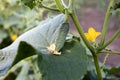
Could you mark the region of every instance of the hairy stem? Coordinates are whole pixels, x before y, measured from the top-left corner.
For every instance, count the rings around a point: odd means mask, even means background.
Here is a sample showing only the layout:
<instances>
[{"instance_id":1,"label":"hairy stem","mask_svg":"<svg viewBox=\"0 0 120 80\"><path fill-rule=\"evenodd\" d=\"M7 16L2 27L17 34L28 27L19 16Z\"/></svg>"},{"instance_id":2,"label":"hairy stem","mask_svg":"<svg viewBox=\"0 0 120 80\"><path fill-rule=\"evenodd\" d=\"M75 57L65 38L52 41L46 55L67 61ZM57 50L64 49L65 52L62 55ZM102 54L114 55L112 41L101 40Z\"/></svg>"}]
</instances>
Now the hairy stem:
<instances>
[{"instance_id":1,"label":"hairy stem","mask_svg":"<svg viewBox=\"0 0 120 80\"><path fill-rule=\"evenodd\" d=\"M99 49L102 50L103 49L113 42L120 34L120 28L108 41Z\"/></svg>"},{"instance_id":2,"label":"hairy stem","mask_svg":"<svg viewBox=\"0 0 120 80\"><path fill-rule=\"evenodd\" d=\"M59 9L49 7L43 4L40 6L42 7L49 10L54 11L55 11L59 12Z\"/></svg>"},{"instance_id":3,"label":"hairy stem","mask_svg":"<svg viewBox=\"0 0 120 80\"><path fill-rule=\"evenodd\" d=\"M81 37L86 45L90 50L92 52L94 52L94 49L86 38L84 34L84 32L80 24L79 23L78 19L77 18L77 17L74 12L71 14L70 15L71 17L75 25L75 26L79 33Z\"/></svg>"},{"instance_id":4,"label":"hairy stem","mask_svg":"<svg viewBox=\"0 0 120 80\"><path fill-rule=\"evenodd\" d=\"M101 71L99 64L97 53L94 51L94 49L86 38L84 34L84 32L80 24L79 23L79 22L74 12L70 14L71 17L75 25L75 26L77 29L82 39L88 48L91 52L94 60L94 65L95 63L96 70L98 77L99 80L102 80L102 76Z\"/></svg>"},{"instance_id":5,"label":"hairy stem","mask_svg":"<svg viewBox=\"0 0 120 80\"><path fill-rule=\"evenodd\" d=\"M102 46L103 45L105 40L108 27L108 24L110 17L111 12L110 11L112 4L113 6L114 0L110 0L110 2L107 10L105 19L102 31L102 37L100 42L100 46Z\"/></svg>"},{"instance_id":6,"label":"hairy stem","mask_svg":"<svg viewBox=\"0 0 120 80\"><path fill-rule=\"evenodd\" d=\"M95 66L98 78L98 80L103 80L102 77L102 75L99 63L98 58L99 57L95 54L92 54L93 56Z\"/></svg>"},{"instance_id":7,"label":"hairy stem","mask_svg":"<svg viewBox=\"0 0 120 80\"><path fill-rule=\"evenodd\" d=\"M99 53L111 54L115 54L120 55L120 52L116 52L110 51L102 51Z\"/></svg>"},{"instance_id":8,"label":"hairy stem","mask_svg":"<svg viewBox=\"0 0 120 80\"><path fill-rule=\"evenodd\" d=\"M110 54L106 54L106 56L105 56L103 61L103 65L101 69L102 72L105 67L105 64L107 60L107 58L108 58Z\"/></svg>"},{"instance_id":9,"label":"hairy stem","mask_svg":"<svg viewBox=\"0 0 120 80\"><path fill-rule=\"evenodd\" d=\"M61 13L62 12L63 13L64 12L64 8L61 3L60 0L55 0L55 2Z\"/></svg>"}]
</instances>

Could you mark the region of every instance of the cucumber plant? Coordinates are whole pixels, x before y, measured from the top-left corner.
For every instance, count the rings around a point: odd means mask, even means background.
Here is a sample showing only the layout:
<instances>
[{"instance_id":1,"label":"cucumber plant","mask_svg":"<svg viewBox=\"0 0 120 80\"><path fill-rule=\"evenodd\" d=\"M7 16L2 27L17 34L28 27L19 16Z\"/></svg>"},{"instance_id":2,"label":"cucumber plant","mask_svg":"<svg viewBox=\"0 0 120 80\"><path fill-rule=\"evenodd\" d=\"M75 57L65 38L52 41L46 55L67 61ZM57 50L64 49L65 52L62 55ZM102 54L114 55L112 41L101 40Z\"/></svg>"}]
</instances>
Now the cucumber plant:
<instances>
[{"instance_id":1,"label":"cucumber plant","mask_svg":"<svg viewBox=\"0 0 120 80\"><path fill-rule=\"evenodd\" d=\"M58 15L44 21L40 22L40 24L36 27L24 33L15 40L11 45L0 50L0 71L1 79L6 80L99 80L108 79L107 75L115 72L116 69L119 73L120 68L119 67L110 69L107 69L100 65L98 57L101 53L110 54L120 54L120 52L114 52L110 50L107 50L106 47L118 37L120 33L120 29L107 41L105 41L107 31L108 27L108 21L111 15L113 10L115 10L119 9L119 3L114 1L115 0L110 0L110 2L107 10L105 19L102 31L101 32L97 32L94 28L89 28L88 33L84 33L84 32L76 15L74 5L75 7L74 0L67 0L68 2L66 3L62 0L54 0L55 4L56 4L55 7L50 7L45 5L44 0L21 0L25 5L31 8L36 7L36 5L49 10L59 12ZM80 36L81 37L77 37L69 33L69 23L68 21L70 17L75 25L76 29L77 29ZM96 38L100 35L101 35L101 37L100 41L96 42ZM103 73L105 74L103 77ZM116 6L114 5L117 4Z\"/></svg>"}]
</instances>

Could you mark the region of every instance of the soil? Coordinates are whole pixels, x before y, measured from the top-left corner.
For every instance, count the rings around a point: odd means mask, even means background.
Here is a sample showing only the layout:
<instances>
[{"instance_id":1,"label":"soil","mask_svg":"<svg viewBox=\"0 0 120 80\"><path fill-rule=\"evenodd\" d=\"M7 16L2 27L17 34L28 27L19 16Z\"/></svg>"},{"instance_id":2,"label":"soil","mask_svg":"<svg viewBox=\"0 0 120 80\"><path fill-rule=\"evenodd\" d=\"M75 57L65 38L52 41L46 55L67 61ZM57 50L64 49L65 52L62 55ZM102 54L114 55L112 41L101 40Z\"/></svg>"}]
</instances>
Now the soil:
<instances>
[{"instance_id":1,"label":"soil","mask_svg":"<svg viewBox=\"0 0 120 80\"><path fill-rule=\"evenodd\" d=\"M77 13L79 21L81 23L81 27L82 25L84 30L86 33L89 27L94 27L96 30L101 32L102 31L102 27L104 22L105 12L106 14L106 9L101 11L98 7L93 6L91 7L82 7L82 13L80 12ZM117 20L114 18L112 16L109 22L109 27L107 28L109 28L107 33L106 40L106 41L110 39L112 35L116 32L119 27L120 29L120 26L117 25L116 27L116 24L119 24L120 20L119 17ZM106 64L113 67L113 66L117 66L120 65L120 55L115 55L117 54L112 55L111 53L107 59ZM114 51L119 51L120 53L120 36L112 43L106 48L108 48ZM75 25L71 24L71 31L75 33L77 32L75 28L73 26ZM104 58L104 56L106 55L102 54L100 56L100 61L102 62ZM71 23L71 20L70 21Z\"/></svg>"}]
</instances>

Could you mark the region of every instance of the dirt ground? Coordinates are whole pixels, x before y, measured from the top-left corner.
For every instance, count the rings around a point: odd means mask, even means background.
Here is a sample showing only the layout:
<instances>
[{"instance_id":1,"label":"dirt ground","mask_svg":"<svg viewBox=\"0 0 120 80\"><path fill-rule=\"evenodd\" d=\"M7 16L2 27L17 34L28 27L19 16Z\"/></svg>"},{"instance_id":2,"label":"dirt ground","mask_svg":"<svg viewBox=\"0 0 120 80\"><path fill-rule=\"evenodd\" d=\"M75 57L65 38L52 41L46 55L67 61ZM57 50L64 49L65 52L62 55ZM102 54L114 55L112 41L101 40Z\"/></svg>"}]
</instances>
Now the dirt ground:
<instances>
[{"instance_id":1,"label":"dirt ground","mask_svg":"<svg viewBox=\"0 0 120 80\"><path fill-rule=\"evenodd\" d=\"M97 8L99 7L83 7L82 10L82 14L80 13L77 14L80 22L83 27L84 31L87 32L87 29L90 27L94 27L96 30L101 32L104 20L106 10L100 11L101 10ZM116 20L112 17L110 20L109 25L109 29L108 29L106 41L110 39L108 38L112 38L110 37L116 32L119 27L120 29L120 26L116 26L115 23L116 22L120 24L120 19ZM109 55L109 57L107 59L106 64L110 66L116 66L120 65L120 55ZM114 51L119 51L120 53L120 35L112 44L107 47L108 48ZM76 29L73 27L72 26L74 26L73 24L71 25L71 31L72 31L76 33ZM105 55L101 54L100 59L100 61L103 61Z\"/></svg>"}]
</instances>

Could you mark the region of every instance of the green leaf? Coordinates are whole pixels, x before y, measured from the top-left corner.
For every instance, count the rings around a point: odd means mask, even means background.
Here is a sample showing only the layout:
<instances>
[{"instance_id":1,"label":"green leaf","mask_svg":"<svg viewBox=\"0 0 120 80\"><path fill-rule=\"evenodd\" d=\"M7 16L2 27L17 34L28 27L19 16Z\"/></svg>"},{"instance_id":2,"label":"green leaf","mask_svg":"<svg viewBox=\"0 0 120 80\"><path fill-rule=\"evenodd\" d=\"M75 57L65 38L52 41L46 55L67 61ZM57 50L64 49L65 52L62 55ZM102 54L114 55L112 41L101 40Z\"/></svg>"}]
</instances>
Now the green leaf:
<instances>
[{"instance_id":1,"label":"green leaf","mask_svg":"<svg viewBox=\"0 0 120 80\"><path fill-rule=\"evenodd\" d=\"M44 0L21 0L25 5L32 9L37 5L39 4L40 6L40 2Z\"/></svg>"},{"instance_id":2,"label":"green leaf","mask_svg":"<svg viewBox=\"0 0 120 80\"><path fill-rule=\"evenodd\" d=\"M83 80L98 80L98 78L96 74L94 74L96 73L92 71L88 71L86 75L84 76Z\"/></svg>"},{"instance_id":3,"label":"green leaf","mask_svg":"<svg viewBox=\"0 0 120 80\"><path fill-rule=\"evenodd\" d=\"M8 68L12 63L14 64L18 62L20 60L33 54L34 53L30 53L32 48L31 46L37 50L40 49L38 50L43 50L40 48L45 48L49 46L50 46L52 38L54 37L54 39L59 39L63 41L58 44L61 44L59 47L58 45L59 49L63 46L60 46L63 45L65 40L65 36L67 35L68 31L68 25L67 28L63 26L61 26L63 23L64 19L64 15L63 14L59 14L61 15L56 16L53 18L48 20L47 23L40 24L40 25L24 33L24 34L17 38L17 40L15 41L9 46L0 50L0 55L2 55L2 57L4 57L0 62L0 71L4 71L4 70L8 69ZM25 46L23 47L25 48L19 47L20 42L22 41L25 41L29 47L28 48ZM17 56L14 63L13 62L16 55L17 55ZM26 43L22 43L20 46L22 45L26 45L24 44ZM25 53L28 53L28 55L23 54ZM53 34L56 34L54 33L58 34L57 36ZM54 43L56 43L56 41L57 40L52 40L55 41ZM55 31L58 30L58 33ZM34 51L33 49L32 51ZM29 44L31 45L28 45Z\"/></svg>"},{"instance_id":4,"label":"green leaf","mask_svg":"<svg viewBox=\"0 0 120 80\"><path fill-rule=\"evenodd\" d=\"M85 48L83 47L81 43L75 40L69 40L65 42L64 46L60 52L61 52L61 55L57 56L52 54L39 53L38 61L38 65L41 73L42 73L42 80L80 80L83 75L84 75L87 70L88 62Z\"/></svg>"},{"instance_id":5,"label":"green leaf","mask_svg":"<svg viewBox=\"0 0 120 80\"><path fill-rule=\"evenodd\" d=\"M120 71L120 66L118 67L114 67L110 69L105 69L105 71L109 74L119 73Z\"/></svg>"},{"instance_id":6,"label":"green leaf","mask_svg":"<svg viewBox=\"0 0 120 80\"><path fill-rule=\"evenodd\" d=\"M45 23L41 24L34 28L26 32L18 38L17 39L12 45L9 46L13 47L15 46L17 47L19 45L20 41L24 41L31 45L36 49L38 49L40 47L44 47L44 48L48 46L50 46L52 38L54 37L54 39L57 39L57 37L60 37L57 35L57 36L53 34L62 34L60 33L64 32L66 34L60 36L63 36L62 38L64 39L64 35L67 35L68 31L68 28L67 28L63 26L61 26L63 23L64 19L64 15L62 14L55 16L54 18L50 19ZM55 31L58 30L58 32ZM53 40L55 41L57 40ZM65 29L62 29L63 28ZM60 30L61 29L63 30Z\"/></svg>"},{"instance_id":7,"label":"green leaf","mask_svg":"<svg viewBox=\"0 0 120 80\"><path fill-rule=\"evenodd\" d=\"M41 80L41 74L42 73L38 72L37 61L37 55L33 55L33 56L28 57L19 62L12 67L5 76L2 77L5 78L3 79L1 79L1 76L0 79L0 80L4 80L5 79L5 80ZM14 78L14 79L12 79L13 77L11 76L15 75Z\"/></svg>"},{"instance_id":8,"label":"green leaf","mask_svg":"<svg viewBox=\"0 0 120 80\"><path fill-rule=\"evenodd\" d=\"M23 41L21 41L19 47L18 47L18 52L13 62L11 61L11 59L8 59L7 57L10 57L11 58L10 55L9 56L6 54L6 56L4 55L4 57L3 57L3 54L2 53L0 53L0 56L2 56L0 58L1 61L0 61L2 65L0 66L0 75L3 75L10 68L10 66L12 64L12 66L11 67L14 66L18 62L23 59L36 54L36 50L33 47L27 43ZM5 63L5 59L7 59ZM13 57L14 58L14 56ZM4 59L4 58L6 58ZM3 57L3 58L2 57ZM3 59L3 60L2 59ZM10 60L10 61L9 61Z\"/></svg>"},{"instance_id":9,"label":"green leaf","mask_svg":"<svg viewBox=\"0 0 120 80\"><path fill-rule=\"evenodd\" d=\"M12 72L10 74L3 79L0 80L15 80L16 76L16 74Z\"/></svg>"},{"instance_id":10,"label":"green leaf","mask_svg":"<svg viewBox=\"0 0 120 80\"><path fill-rule=\"evenodd\" d=\"M112 10L112 15L115 17L120 17L120 9L115 9L117 10Z\"/></svg>"},{"instance_id":11,"label":"green leaf","mask_svg":"<svg viewBox=\"0 0 120 80\"><path fill-rule=\"evenodd\" d=\"M13 63L12 62L12 66L21 60L28 57L36 54L36 50L29 44L23 41L21 41L18 48L18 51Z\"/></svg>"},{"instance_id":12,"label":"green leaf","mask_svg":"<svg viewBox=\"0 0 120 80\"><path fill-rule=\"evenodd\" d=\"M105 80L119 80L120 79L119 75L120 71L120 64L119 66L113 67L111 68L110 66L106 66L106 68L104 70L105 74L106 72Z\"/></svg>"},{"instance_id":13,"label":"green leaf","mask_svg":"<svg viewBox=\"0 0 120 80\"><path fill-rule=\"evenodd\" d=\"M111 8L111 12L113 16L118 17L120 16L120 0L115 0L115 2L113 6Z\"/></svg>"},{"instance_id":14,"label":"green leaf","mask_svg":"<svg viewBox=\"0 0 120 80\"><path fill-rule=\"evenodd\" d=\"M32 9L35 5L34 1L36 0L21 0L24 4Z\"/></svg>"},{"instance_id":15,"label":"green leaf","mask_svg":"<svg viewBox=\"0 0 120 80\"><path fill-rule=\"evenodd\" d=\"M119 0L115 0L115 3L113 7L115 10L118 9L120 9L120 1Z\"/></svg>"},{"instance_id":16,"label":"green leaf","mask_svg":"<svg viewBox=\"0 0 120 80\"><path fill-rule=\"evenodd\" d=\"M51 44L55 44L56 46L56 50L58 51L63 47L67 34L69 30L69 24L68 23L64 23L62 24L61 25L61 26L57 28L57 29L54 33L51 39L52 39L50 43Z\"/></svg>"},{"instance_id":17,"label":"green leaf","mask_svg":"<svg viewBox=\"0 0 120 80\"><path fill-rule=\"evenodd\" d=\"M30 67L30 63L27 62L23 64L21 71L15 80L29 80L27 75L28 75Z\"/></svg>"}]
</instances>

